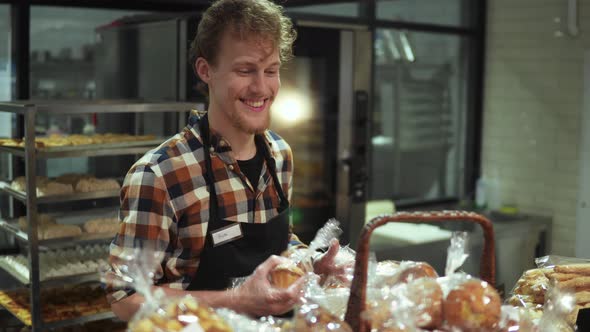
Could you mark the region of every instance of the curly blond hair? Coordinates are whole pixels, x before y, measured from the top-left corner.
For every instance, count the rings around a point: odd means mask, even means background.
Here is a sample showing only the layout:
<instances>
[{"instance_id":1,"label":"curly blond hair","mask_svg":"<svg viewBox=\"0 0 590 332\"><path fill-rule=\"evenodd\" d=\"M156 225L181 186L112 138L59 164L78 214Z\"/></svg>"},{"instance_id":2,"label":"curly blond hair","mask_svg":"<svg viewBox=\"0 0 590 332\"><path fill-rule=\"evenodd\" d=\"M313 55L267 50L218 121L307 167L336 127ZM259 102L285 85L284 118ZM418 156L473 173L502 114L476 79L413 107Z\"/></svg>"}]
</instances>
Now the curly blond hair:
<instances>
[{"instance_id":1,"label":"curly blond hair","mask_svg":"<svg viewBox=\"0 0 590 332\"><path fill-rule=\"evenodd\" d=\"M284 15L283 7L268 0L216 0L203 14L189 52L189 60L194 67L197 58L201 57L215 66L221 38L227 27L232 28L234 33L243 39L247 36L260 36L273 42L273 46L278 49L281 62L288 62L293 56L292 46L296 36L291 19Z\"/></svg>"}]
</instances>

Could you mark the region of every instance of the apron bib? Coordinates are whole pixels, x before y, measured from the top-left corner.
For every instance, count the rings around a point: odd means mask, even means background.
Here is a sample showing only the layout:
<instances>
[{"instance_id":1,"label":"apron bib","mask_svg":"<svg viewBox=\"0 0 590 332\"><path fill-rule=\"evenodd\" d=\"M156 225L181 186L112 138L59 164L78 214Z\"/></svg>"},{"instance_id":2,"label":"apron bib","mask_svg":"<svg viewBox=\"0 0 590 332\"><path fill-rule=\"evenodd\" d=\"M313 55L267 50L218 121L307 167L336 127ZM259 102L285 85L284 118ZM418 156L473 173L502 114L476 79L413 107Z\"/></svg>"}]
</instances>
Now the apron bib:
<instances>
[{"instance_id":1,"label":"apron bib","mask_svg":"<svg viewBox=\"0 0 590 332\"><path fill-rule=\"evenodd\" d=\"M251 275L255 269L259 265L272 255L279 255L287 248L289 240L289 203L278 180L275 163L271 156L262 136L255 135L256 148L261 150L280 199L280 204L278 210L279 214L273 218L262 224L248 223L237 223L241 227L242 237L232 241L214 246L212 232L236 224L236 222L220 219L218 213L218 205L210 153L208 119L205 115L201 120L200 128L203 141L206 162L205 179L210 192L209 223L204 248L201 254L198 269L187 290L223 290L229 288L231 279Z\"/></svg>"}]
</instances>

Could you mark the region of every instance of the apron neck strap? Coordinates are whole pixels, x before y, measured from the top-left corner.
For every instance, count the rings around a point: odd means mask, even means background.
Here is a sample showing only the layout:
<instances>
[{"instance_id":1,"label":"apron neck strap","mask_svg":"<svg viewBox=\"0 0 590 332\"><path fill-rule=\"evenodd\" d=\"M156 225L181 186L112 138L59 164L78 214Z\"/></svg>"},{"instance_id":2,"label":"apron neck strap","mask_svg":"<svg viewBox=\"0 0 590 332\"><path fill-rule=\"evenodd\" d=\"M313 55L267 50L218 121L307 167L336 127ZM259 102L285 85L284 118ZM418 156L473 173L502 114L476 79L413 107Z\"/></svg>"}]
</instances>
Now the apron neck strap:
<instances>
[{"instance_id":1,"label":"apron neck strap","mask_svg":"<svg viewBox=\"0 0 590 332\"><path fill-rule=\"evenodd\" d=\"M205 179L208 184L210 196L210 218L217 218L218 214L217 212L218 208L214 174L212 166L210 150L210 132L208 120L208 113L199 120L199 128L204 148L204 153L206 165L205 175ZM264 140L263 135L255 135L255 142L257 149L260 149L266 162L280 199L279 213L289 207L289 202L278 179L275 160L271 155L268 147Z\"/></svg>"}]
</instances>

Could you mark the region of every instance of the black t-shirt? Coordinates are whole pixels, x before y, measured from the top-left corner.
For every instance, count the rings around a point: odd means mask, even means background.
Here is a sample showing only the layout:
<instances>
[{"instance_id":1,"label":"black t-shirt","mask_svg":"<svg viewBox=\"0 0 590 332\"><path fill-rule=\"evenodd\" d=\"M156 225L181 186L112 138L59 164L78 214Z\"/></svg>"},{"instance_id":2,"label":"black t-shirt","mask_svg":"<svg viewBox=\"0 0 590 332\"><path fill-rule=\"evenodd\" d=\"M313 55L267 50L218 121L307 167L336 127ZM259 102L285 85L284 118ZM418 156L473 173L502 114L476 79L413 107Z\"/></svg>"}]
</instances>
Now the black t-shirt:
<instances>
[{"instance_id":1,"label":"black t-shirt","mask_svg":"<svg viewBox=\"0 0 590 332\"><path fill-rule=\"evenodd\" d=\"M246 160L239 160L237 161L241 171L249 180L253 187L254 191L256 191L258 185L258 181L260 177L264 158L259 148L255 155L252 159Z\"/></svg>"}]
</instances>

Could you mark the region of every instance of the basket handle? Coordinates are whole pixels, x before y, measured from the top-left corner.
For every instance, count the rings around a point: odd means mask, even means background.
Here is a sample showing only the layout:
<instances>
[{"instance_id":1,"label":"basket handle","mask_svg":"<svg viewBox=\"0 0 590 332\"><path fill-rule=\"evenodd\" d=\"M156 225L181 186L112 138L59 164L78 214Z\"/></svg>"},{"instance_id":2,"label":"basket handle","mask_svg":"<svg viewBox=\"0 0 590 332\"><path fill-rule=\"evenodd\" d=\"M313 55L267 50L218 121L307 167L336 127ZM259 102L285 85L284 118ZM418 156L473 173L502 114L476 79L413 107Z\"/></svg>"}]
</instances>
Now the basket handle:
<instances>
[{"instance_id":1,"label":"basket handle","mask_svg":"<svg viewBox=\"0 0 590 332\"><path fill-rule=\"evenodd\" d=\"M376 228L390 222L422 223L427 222L461 221L479 224L483 228L484 244L480 266L480 278L495 287L495 248L493 226L492 222L483 216L473 212L459 211L437 211L433 212L401 212L390 215L378 216L365 225L361 233L357 247L355 264L354 277L352 281L350 295L345 320L352 328L356 332L366 332L370 331L370 323L360 317L366 308L366 296L368 263L369 249L369 240L372 233Z\"/></svg>"}]
</instances>

